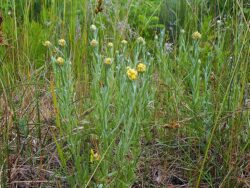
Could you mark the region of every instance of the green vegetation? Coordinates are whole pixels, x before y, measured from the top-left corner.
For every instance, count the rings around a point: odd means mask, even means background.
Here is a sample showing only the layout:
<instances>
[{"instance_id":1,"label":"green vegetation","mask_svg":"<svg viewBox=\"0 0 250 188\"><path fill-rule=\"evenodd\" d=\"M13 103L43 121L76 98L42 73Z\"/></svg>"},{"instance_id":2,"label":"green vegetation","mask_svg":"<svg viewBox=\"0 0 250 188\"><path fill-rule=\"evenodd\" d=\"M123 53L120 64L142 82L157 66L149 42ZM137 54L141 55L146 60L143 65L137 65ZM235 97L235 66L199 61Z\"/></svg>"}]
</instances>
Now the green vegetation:
<instances>
[{"instance_id":1,"label":"green vegetation","mask_svg":"<svg viewBox=\"0 0 250 188\"><path fill-rule=\"evenodd\" d=\"M0 166L0 187L179 187L250 187L250 145L250 65L250 26L249 2L245 0L209 1L205 0L141 0L137 1L129 0L79 0L75 1L57 0L0 0Z\"/></svg>"}]
</instances>

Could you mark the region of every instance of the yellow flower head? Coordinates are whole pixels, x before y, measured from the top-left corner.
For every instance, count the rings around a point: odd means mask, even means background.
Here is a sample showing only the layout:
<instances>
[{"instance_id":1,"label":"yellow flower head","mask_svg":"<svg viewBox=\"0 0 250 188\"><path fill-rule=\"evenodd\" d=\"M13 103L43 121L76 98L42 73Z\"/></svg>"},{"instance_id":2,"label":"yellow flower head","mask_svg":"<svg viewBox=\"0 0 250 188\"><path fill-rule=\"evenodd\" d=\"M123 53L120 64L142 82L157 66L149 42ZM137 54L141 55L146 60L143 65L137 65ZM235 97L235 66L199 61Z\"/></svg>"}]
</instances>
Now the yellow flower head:
<instances>
[{"instance_id":1,"label":"yellow flower head","mask_svg":"<svg viewBox=\"0 0 250 188\"><path fill-rule=\"evenodd\" d=\"M64 39L60 39L59 41L58 39L58 44L63 47L66 45L66 41Z\"/></svg>"},{"instance_id":2,"label":"yellow flower head","mask_svg":"<svg viewBox=\"0 0 250 188\"><path fill-rule=\"evenodd\" d=\"M105 58L104 60L104 64L109 65L113 64L112 63L112 59L110 58Z\"/></svg>"},{"instance_id":3,"label":"yellow flower head","mask_svg":"<svg viewBox=\"0 0 250 188\"><path fill-rule=\"evenodd\" d=\"M124 46L125 45L128 43L126 40L122 40L121 42Z\"/></svg>"},{"instance_id":4,"label":"yellow flower head","mask_svg":"<svg viewBox=\"0 0 250 188\"><path fill-rule=\"evenodd\" d=\"M130 80L136 80L138 75L138 73L135 69L127 68L127 75Z\"/></svg>"},{"instance_id":5,"label":"yellow flower head","mask_svg":"<svg viewBox=\"0 0 250 188\"><path fill-rule=\"evenodd\" d=\"M201 38L201 34L197 31L192 34L192 38L195 40L197 40Z\"/></svg>"},{"instance_id":6,"label":"yellow flower head","mask_svg":"<svg viewBox=\"0 0 250 188\"><path fill-rule=\"evenodd\" d=\"M98 28L94 25L91 25L90 28L92 31L96 31L97 29Z\"/></svg>"},{"instance_id":7,"label":"yellow flower head","mask_svg":"<svg viewBox=\"0 0 250 188\"><path fill-rule=\"evenodd\" d=\"M143 72L147 71L146 70L146 65L142 63L139 63L137 66L137 71L142 73Z\"/></svg>"},{"instance_id":8,"label":"yellow flower head","mask_svg":"<svg viewBox=\"0 0 250 188\"><path fill-rule=\"evenodd\" d=\"M138 44L139 43L145 44L146 43L143 37L138 37L137 40Z\"/></svg>"},{"instance_id":9,"label":"yellow flower head","mask_svg":"<svg viewBox=\"0 0 250 188\"><path fill-rule=\"evenodd\" d=\"M95 161L99 161L100 160L100 156L96 151L96 154L92 148L90 151L90 162L93 163Z\"/></svg>"},{"instance_id":10,"label":"yellow flower head","mask_svg":"<svg viewBox=\"0 0 250 188\"><path fill-rule=\"evenodd\" d=\"M58 65L63 65L65 61L62 57L58 57L56 61Z\"/></svg>"},{"instance_id":11,"label":"yellow flower head","mask_svg":"<svg viewBox=\"0 0 250 188\"><path fill-rule=\"evenodd\" d=\"M49 41L46 41L42 44L46 47L51 47L52 45L53 44Z\"/></svg>"},{"instance_id":12,"label":"yellow flower head","mask_svg":"<svg viewBox=\"0 0 250 188\"><path fill-rule=\"evenodd\" d=\"M90 43L92 47L96 47L98 45L98 41L94 39L90 42Z\"/></svg>"},{"instance_id":13,"label":"yellow flower head","mask_svg":"<svg viewBox=\"0 0 250 188\"><path fill-rule=\"evenodd\" d=\"M108 45L108 47L112 48L113 47L113 43L111 42L109 42Z\"/></svg>"}]
</instances>

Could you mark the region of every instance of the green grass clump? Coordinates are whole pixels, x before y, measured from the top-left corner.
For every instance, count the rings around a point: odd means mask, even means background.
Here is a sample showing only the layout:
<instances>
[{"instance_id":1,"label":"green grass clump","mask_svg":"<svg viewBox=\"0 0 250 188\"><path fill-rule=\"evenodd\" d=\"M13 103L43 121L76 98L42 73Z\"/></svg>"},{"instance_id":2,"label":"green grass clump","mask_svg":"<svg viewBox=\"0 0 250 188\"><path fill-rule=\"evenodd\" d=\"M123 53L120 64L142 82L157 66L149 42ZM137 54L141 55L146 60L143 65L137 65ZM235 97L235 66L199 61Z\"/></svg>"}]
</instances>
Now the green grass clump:
<instances>
[{"instance_id":1,"label":"green grass clump","mask_svg":"<svg viewBox=\"0 0 250 188\"><path fill-rule=\"evenodd\" d=\"M244 0L229 1L170 1L160 0L132 1L128 0L120 1L85 0L73 1L60 0L12 1L0 0L0 151L0 187L157 187L176 186L199 187L249 187L249 165L250 89L249 42L250 38L248 2Z\"/></svg>"}]
</instances>

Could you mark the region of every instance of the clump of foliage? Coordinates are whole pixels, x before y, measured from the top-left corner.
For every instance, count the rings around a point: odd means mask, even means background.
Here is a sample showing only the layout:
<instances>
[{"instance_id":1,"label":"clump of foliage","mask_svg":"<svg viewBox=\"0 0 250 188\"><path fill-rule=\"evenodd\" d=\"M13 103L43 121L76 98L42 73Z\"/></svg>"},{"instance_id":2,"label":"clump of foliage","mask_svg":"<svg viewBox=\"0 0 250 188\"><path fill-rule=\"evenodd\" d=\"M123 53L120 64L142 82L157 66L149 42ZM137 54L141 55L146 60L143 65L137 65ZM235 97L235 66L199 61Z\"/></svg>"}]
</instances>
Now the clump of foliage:
<instances>
[{"instance_id":1,"label":"clump of foliage","mask_svg":"<svg viewBox=\"0 0 250 188\"><path fill-rule=\"evenodd\" d=\"M0 151L0 187L14 186L19 187L148 187L184 186L191 187L246 187L250 184L249 179L250 83L249 16L247 0L209 1L197 0L187 1L147 0L143 1L87 0L72 1L60 0L11 1L0 0Z\"/></svg>"}]
</instances>

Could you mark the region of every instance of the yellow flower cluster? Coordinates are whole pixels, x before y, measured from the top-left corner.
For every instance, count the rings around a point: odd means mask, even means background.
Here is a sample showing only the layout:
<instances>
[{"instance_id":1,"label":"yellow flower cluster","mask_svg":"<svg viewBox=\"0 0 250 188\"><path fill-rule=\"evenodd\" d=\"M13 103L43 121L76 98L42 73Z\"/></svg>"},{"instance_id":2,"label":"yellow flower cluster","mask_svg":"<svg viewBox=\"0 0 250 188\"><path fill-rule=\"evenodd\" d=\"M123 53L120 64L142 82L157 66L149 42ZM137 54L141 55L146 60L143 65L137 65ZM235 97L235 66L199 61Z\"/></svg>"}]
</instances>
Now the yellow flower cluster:
<instances>
[{"instance_id":1,"label":"yellow flower cluster","mask_svg":"<svg viewBox=\"0 0 250 188\"><path fill-rule=\"evenodd\" d=\"M57 57L55 61L57 65L61 65L60 66L64 65L65 61L65 60L64 58L59 56L60 57ZM65 39L59 39L58 41L58 45L62 47L66 46L66 42ZM53 46L53 44L48 40L44 42L43 45L48 48ZM56 53L58 52L58 49L54 47L53 51L51 52ZM68 63L71 64L71 62Z\"/></svg>"},{"instance_id":2,"label":"yellow flower cluster","mask_svg":"<svg viewBox=\"0 0 250 188\"><path fill-rule=\"evenodd\" d=\"M137 70L133 69L129 67L127 67L127 75L130 80L136 80L138 76L138 74Z\"/></svg>"},{"instance_id":3,"label":"yellow flower cluster","mask_svg":"<svg viewBox=\"0 0 250 188\"><path fill-rule=\"evenodd\" d=\"M113 47L113 43L111 42L109 42L108 45L108 47L112 48Z\"/></svg>"},{"instance_id":4,"label":"yellow flower cluster","mask_svg":"<svg viewBox=\"0 0 250 188\"><path fill-rule=\"evenodd\" d=\"M52 45L53 44L49 41L46 41L42 44L46 47L51 47Z\"/></svg>"},{"instance_id":5,"label":"yellow flower cluster","mask_svg":"<svg viewBox=\"0 0 250 188\"><path fill-rule=\"evenodd\" d=\"M92 148L90 151L90 162L93 163L95 161L99 161L100 160L100 156L96 151L96 154Z\"/></svg>"},{"instance_id":6,"label":"yellow flower cluster","mask_svg":"<svg viewBox=\"0 0 250 188\"><path fill-rule=\"evenodd\" d=\"M66 42L65 39L59 39L58 41L58 45L62 47L66 46ZM53 44L49 41L46 41L42 44L46 47L51 47L52 45Z\"/></svg>"},{"instance_id":7,"label":"yellow flower cluster","mask_svg":"<svg viewBox=\"0 0 250 188\"><path fill-rule=\"evenodd\" d=\"M92 47L96 47L98 45L98 41L94 39L90 42L90 43Z\"/></svg>"},{"instance_id":8,"label":"yellow flower cluster","mask_svg":"<svg viewBox=\"0 0 250 188\"><path fill-rule=\"evenodd\" d=\"M65 61L62 57L58 57L56 61L58 65L63 65Z\"/></svg>"},{"instance_id":9,"label":"yellow flower cluster","mask_svg":"<svg viewBox=\"0 0 250 188\"><path fill-rule=\"evenodd\" d=\"M66 41L63 39L62 39L58 40L58 42L59 46L64 47L66 45Z\"/></svg>"},{"instance_id":10,"label":"yellow flower cluster","mask_svg":"<svg viewBox=\"0 0 250 188\"><path fill-rule=\"evenodd\" d=\"M201 34L197 31L192 34L192 38L195 40L197 40L201 38Z\"/></svg>"},{"instance_id":11,"label":"yellow flower cluster","mask_svg":"<svg viewBox=\"0 0 250 188\"><path fill-rule=\"evenodd\" d=\"M138 43L142 43L144 46L146 44L145 39L142 37L138 37L137 40Z\"/></svg>"},{"instance_id":12,"label":"yellow flower cluster","mask_svg":"<svg viewBox=\"0 0 250 188\"><path fill-rule=\"evenodd\" d=\"M91 25L90 28L92 31L96 31L97 29L98 28L94 25Z\"/></svg>"},{"instance_id":13,"label":"yellow flower cluster","mask_svg":"<svg viewBox=\"0 0 250 188\"><path fill-rule=\"evenodd\" d=\"M104 64L109 65L113 64L112 63L112 59L110 58L105 58L104 60Z\"/></svg>"},{"instance_id":14,"label":"yellow flower cluster","mask_svg":"<svg viewBox=\"0 0 250 188\"><path fill-rule=\"evenodd\" d=\"M127 75L130 80L136 80L138 77L138 73L142 73L146 71L146 65L142 63L139 63L136 68L137 69L134 69L128 66L127 69Z\"/></svg>"},{"instance_id":15,"label":"yellow flower cluster","mask_svg":"<svg viewBox=\"0 0 250 188\"><path fill-rule=\"evenodd\" d=\"M146 70L146 65L142 63L139 63L137 66L137 71L142 73L143 72L147 71Z\"/></svg>"},{"instance_id":16,"label":"yellow flower cluster","mask_svg":"<svg viewBox=\"0 0 250 188\"><path fill-rule=\"evenodd\" d=\"M126 40L122 40L121 42L124 46L125 45L128 43Z\"/></svg>"}]
</instances>

